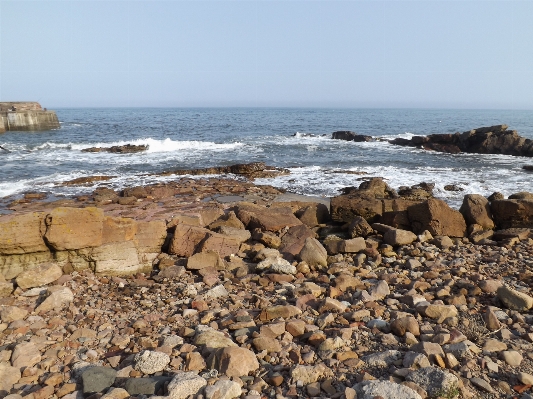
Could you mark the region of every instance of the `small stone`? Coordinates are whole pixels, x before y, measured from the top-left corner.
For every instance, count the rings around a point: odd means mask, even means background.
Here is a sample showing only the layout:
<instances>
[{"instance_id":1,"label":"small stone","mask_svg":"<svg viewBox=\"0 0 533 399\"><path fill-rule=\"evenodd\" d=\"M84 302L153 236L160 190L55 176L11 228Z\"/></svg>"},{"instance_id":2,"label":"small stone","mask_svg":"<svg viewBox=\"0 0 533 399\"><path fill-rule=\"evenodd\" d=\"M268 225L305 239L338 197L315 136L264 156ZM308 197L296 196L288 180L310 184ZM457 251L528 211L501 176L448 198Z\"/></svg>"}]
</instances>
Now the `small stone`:
<instances>
[{"instance_id":1,"label":"small stone","mask_svg":"<svg viewBox=\"0 0 533 399\"><path fill-rule=\"evenodd\" d=\"M237 382L229 380L221 380L223 379L217 381L214 385L210 385L205 388L205 395L206 399L232 399L240 397L242 391L241 387Z\"/></svg>"},{"instance_id":2,"label":"small stone","mask_svg":"<svg viewBox=\"0 0 533 399\"><path fill-rule=\"evenodd\" d=\"M525 385L533 385L533 375L528 373L523 372L519 372L517 376L520 382Z\"/></svg>"},{"instance_id":3,"label":"small stone","mask_svg":"<svg viewBox=\"0 0 533 399\"><path fill-rule=\"evenodd\" d=\"M484 380L476 377L477 378L471 378L470 381L474 386L486 392L490 393L494 393L494 391L490 384Z\"/></svg>"},{"instance_id":4,"label":"small stone","mask_svg":"<svg viewBox=\"0 0 533 399\"><path fill-rule=\"evenodd\" d=\"M27 316L28 312L27 310L14 306L3 306L0 311L0 320L5 323L9 323L13 321L20 320L24 319Z\"/></svg>"},{"instance_id":5,"label":"small stone","mask_svg":"<svg viewBox=\"0 0 533 399\"><path fill-rule=\"evenodd\" d=\"M170 363L170 357L165 353L145 350L135 355L134 361L134 369L140 371L145 374L153 374L160 371L164 370L166 366Z\"/></svg>"},{"instance_id":6,"label":"small stone","mask_svg":"<svg viewBox=\"0 0 533 399\"><path fill-rule=\"evenodd\" d=\"M409 332L416 336L420 336L420 331L418 321L413 317L402 317L392 321L390 324L391 331L395 334L399 336L404 336L406 332Z\"/></svg>"},{"instance_id":7,"label":"small stone","mask_svg":"<svg viewBox=\"0 0 533 399\"><path fill-rule=\"evenodd\" d=\"M512 350L510 351L503 351L501 355L502 355L503 360L509 365L513 367L519 367L523 359L523 356L517 351Z\"/></svg>"},{"instance_id":8,"label":"small stone","mask_svg":"<svg viewBox=\"0 0 533 399\"><path fill-rule=\"evenodd\" d=\"M389 366L398 360L401 359L402 355L400 351L396 350L389 350L382 352L374 353L363 357L362 359L368 366L373 367L387 367Z\"/></svg>"},{"instance_id":9,"label":"small stone","mask_svg":"<svg viewBox=\"0 0 533 399\"><path fill-rule=\"evenodd\" d=\"M482 349L487 352L498 352L503 351L507 349L507 344L498 340L494 339L488 339L485 343Z\"/></svg>"},{"instance_id":10,"label":"small stone","mask_svg":"<svg viewBox=\"0 0 533 399\"><path fill-rule=\"evenodd\" d=\"M192 395L196 395L207 385L207 381L202 377L198 376L195 372L178 372L173 378L169 384L167 388L168 392L168 397L171 399L185 399Z\"/></svg>"},{"instance_id":11,"label":"small stone","mask_svg":"<svg viewBox=\"0 0 533 399\"><path fill-rule=\"evenodd\" d=\"M57 264L51 263L45 263L31 269L24 271L17 276L16 281L17 285L21 288L24 289L43 286L48 284L56 280L61 277L63 273L61 268Z\"/></svg>"},{"instance_id":12,"label":"small stone","mask_svg":"<svg viewBox=\"0 0 533 399\"><path fill-rule=\"evenodd\" d=\"M130 395L127 390L126 390L122 388L111 388L106 394L101 397L101 399L125 399L129 397Z\"/></svg>"}]
</instances>

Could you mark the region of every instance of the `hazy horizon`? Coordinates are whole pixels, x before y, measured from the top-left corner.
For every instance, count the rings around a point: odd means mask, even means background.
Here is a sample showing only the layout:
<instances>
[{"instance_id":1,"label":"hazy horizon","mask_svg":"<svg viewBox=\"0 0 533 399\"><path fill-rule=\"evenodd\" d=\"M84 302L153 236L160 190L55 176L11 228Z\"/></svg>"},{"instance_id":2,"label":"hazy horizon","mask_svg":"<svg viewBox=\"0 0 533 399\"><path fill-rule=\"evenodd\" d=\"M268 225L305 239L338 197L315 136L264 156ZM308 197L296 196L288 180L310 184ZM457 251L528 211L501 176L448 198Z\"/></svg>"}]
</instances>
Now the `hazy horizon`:
<instances>
[{"instance_id":1,"label":"hazy horizon","mask_svg":"<svg viewBox=\"0 0 533 399\"><path fill-rule=\"evenodd\" d=\"M488 1L465 0L309 1L170 1L0 0L0 101L38 101L46 108L306 108L533 110L533 53L530 42L533 35L533 2L512 0Z\"/></svg>"}]
</instances>

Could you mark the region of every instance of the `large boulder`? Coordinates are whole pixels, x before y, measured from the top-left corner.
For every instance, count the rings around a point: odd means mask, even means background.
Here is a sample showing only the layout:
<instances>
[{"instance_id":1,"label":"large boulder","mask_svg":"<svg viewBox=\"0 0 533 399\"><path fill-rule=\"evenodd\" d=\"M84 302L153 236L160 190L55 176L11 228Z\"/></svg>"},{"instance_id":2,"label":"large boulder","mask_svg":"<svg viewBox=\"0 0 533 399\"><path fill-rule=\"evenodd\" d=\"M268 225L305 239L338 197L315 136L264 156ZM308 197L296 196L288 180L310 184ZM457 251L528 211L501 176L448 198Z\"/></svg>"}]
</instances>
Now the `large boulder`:
<instances>
[{"instance_id":1,"label":"large boulder","mask_svg":"<svg viewBox=\"0 0 533 399\"><path fill-rule=\"evenodd\" d=\"M350 194L342 195L331 198L331 217L333 221L349 223L356 217L361 217L370 222L378 221L383 212L383 207L382 200L367 196L354 193Z\"/></svg>"},{"instance_id":2,"label":"large boulder","mask_svg":"<svg viewBox=\"0 0 533 399\"><path fill-rule=\"evenodd\" d=\"M476 194L469 194L464 196L462 205L459 211L465 219L467 225L477 224L488 230L494 229L495 226L492 217L489 201L483 196Z\"/></svg>"},{"instance_id":3,"label":"large boulder","mask_svg":"<svg viewBox=\"0 0 533 399\"><path fill-rule=\"evenodd\" d=\"M518 228L533 228L533 201L517 199L503 199L501 200L495 200L491 202L491 210L494 221L499 229Z\"/></svg>"},{"instance_id":4,"label":"large boulder","mask_svg":"<svg viewBox=\"0 0 533 399\"><path fill-rule=\"evenodd\" d=\"M58 251L65 250L73 250L90 247L96 247L102 244L103 234L103 227L104 213L102 209L92 207L80 209L76 208L59 207L54 209L47 215L45 220L47 228L45 236L45 240L53 249Z\"/></svg>"},{"instance_id":5,"label":"large boulder","mask_svg":"<svg viewBox=\"0 0 533 399\"><path fill-rule=\"evenodd\" d=\"M38 266L29 270L24 271L17 276L16 281L18 286L23 289L37 287L48 284L56 280L61 277L63 273L61 268L57 264L51 263L46 263Z\"/></svg>"},{"instance_id":6,"label":"large boulder","mask_svg":"<svg viewBox=\"0 0 533 399\"><path fill-rule=\"evenodd\" d=\"M215 369L221 373L225 374L230 377L240 377L245 376L259 368L259 363L253 351L242 347L226 347L214 351L207 360L207 364L210 369Z\"/></svg>"},{"instance_id":7,"label":"large boulder","mask_svg":"<svg viewBox=\"0 0 533 399\"><path fill-rule=\"evenodd\" d=\"M44 213L29 213L20 215L8 215L0 216L0 255L7 255L31 253L49 251L43 239L45 229L44 218Z\"/></svg>"},{"instance_id":8,"label":"large boulder","mask_svg":"<svg viewBox=\"0 0 533 399\"><path fill-rule=\"evenodd\" d=\"M299 258L306 263L311 266L327 266L327 252L320 242L314 238L310 237L306 239L303 247L299 254Z\"/></svg>"},{"instance_id":9,"label":"large boulder","mask_svg":"<svg viewBox=\"0 0 533 399\"><path fill-rule=\"evenodd\" d=\"M432 198L419 204L413 205L407 209L410 222L413 230L417 235L427 230L434 236L464 237L466 234L466 223L464 218L461 213L451 208L442 200Z\"/></svg>"},{"instance_id":10,"label":"large boulder","mask_svg":"<svg viewBox=\"0 0 533 399\"><path fill-rule=\"evenodd\" d=\"M140 262L136 247L133 241L123 241L125 242L111 243L102 245L93 249L90 256L95 265L95 273L99 275L124 275L133 274L140 272L148 271L151 269L151 265L144 265Z\"/></svg>"}]
</instances>

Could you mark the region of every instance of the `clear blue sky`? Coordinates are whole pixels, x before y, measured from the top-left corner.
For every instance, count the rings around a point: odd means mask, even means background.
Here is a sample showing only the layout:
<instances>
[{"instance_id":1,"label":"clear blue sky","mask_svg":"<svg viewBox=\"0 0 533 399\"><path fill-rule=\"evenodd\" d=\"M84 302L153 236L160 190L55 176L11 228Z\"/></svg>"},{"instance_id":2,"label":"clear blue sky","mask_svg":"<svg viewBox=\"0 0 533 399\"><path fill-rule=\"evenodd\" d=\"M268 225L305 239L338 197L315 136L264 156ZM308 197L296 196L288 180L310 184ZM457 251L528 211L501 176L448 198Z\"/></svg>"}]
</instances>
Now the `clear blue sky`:
<instances>
[{"instance_id":1,"label":"clear blue sky","mask_svg":"<svg viewBox=\"0 0 533 399\"><path fill-rule=\"evenodd\" d=\"M0 0L0 100L39 100L44 107L131 106L227 106L484 108L533 109L533 1L429 1L157 1L50 1Z\"/></svg>"}]
</instances>

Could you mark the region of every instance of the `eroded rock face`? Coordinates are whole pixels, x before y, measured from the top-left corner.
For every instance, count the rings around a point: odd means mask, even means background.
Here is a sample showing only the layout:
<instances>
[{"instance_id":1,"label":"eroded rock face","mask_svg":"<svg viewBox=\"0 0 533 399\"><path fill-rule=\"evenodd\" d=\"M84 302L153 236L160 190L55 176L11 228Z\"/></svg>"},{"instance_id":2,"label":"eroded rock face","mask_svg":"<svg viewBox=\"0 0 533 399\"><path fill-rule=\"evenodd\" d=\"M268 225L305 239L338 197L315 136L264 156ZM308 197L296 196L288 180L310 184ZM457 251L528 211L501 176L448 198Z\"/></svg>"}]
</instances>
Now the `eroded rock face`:
<instances>
[{"instance_id":1,"label":"eroded rock face","mask_svg":"<svg viewBox=\"0 0 533 399\"><path fill-rule=\"evenodd\" d=\"M10 255L32 253L49 251L43 239L45 228L44 220L45 214L40 211L35 213L7 215L0 216L0 255Z\"/></svg>"}]
</instances>

